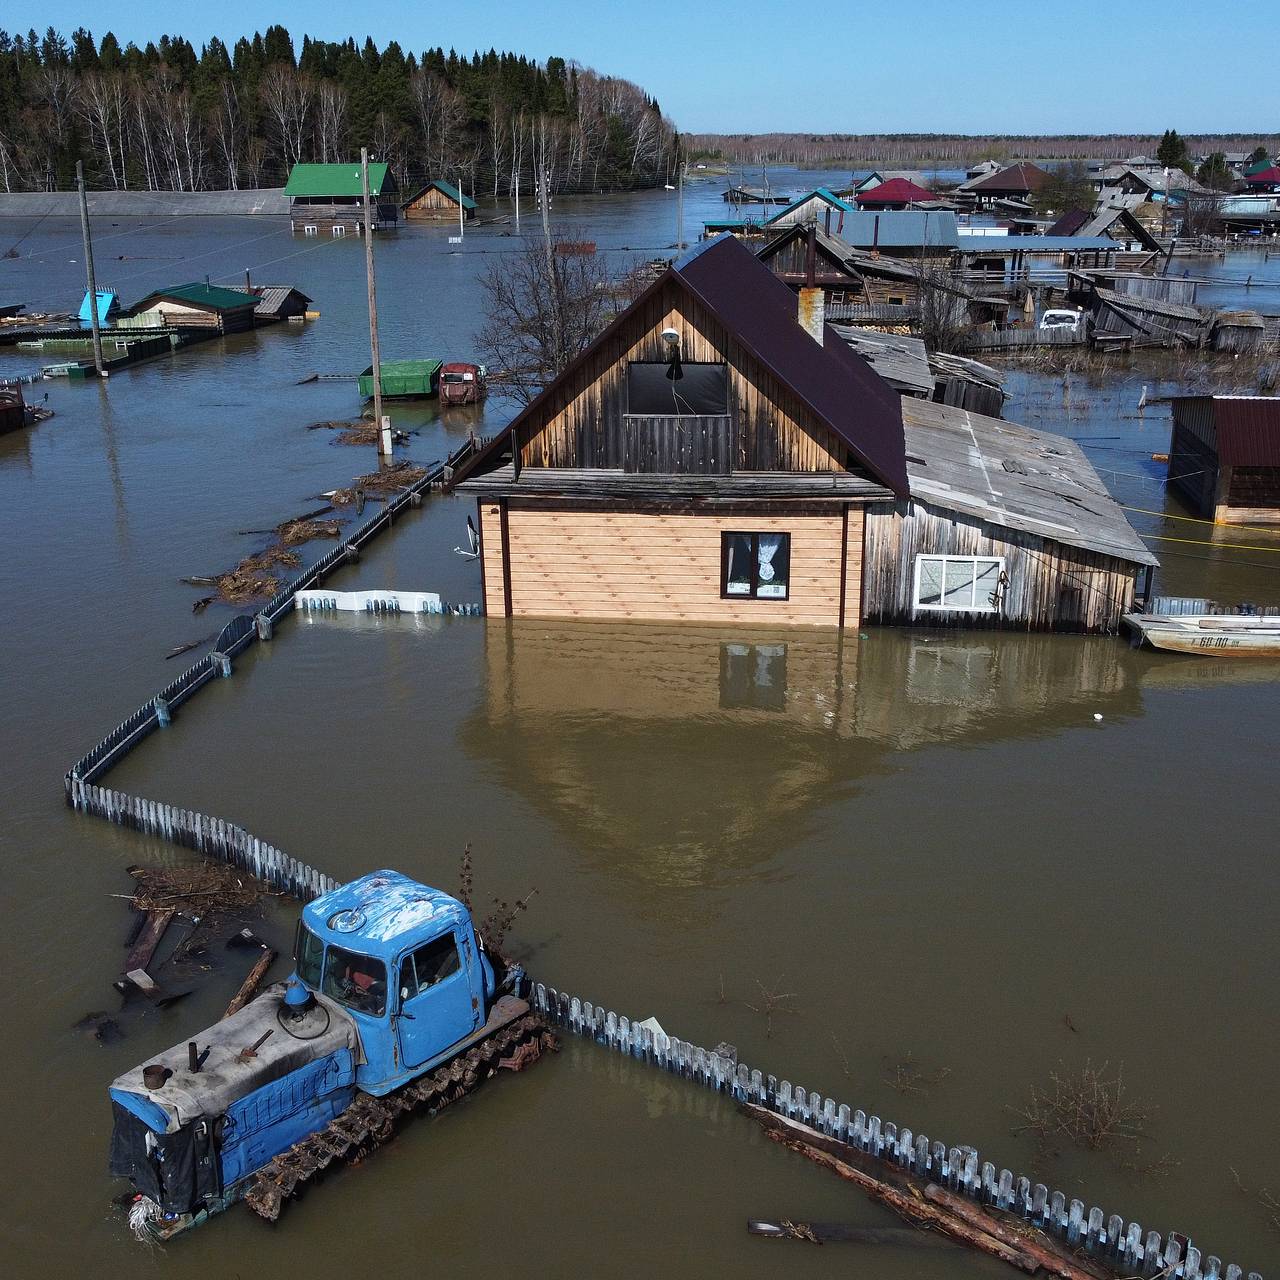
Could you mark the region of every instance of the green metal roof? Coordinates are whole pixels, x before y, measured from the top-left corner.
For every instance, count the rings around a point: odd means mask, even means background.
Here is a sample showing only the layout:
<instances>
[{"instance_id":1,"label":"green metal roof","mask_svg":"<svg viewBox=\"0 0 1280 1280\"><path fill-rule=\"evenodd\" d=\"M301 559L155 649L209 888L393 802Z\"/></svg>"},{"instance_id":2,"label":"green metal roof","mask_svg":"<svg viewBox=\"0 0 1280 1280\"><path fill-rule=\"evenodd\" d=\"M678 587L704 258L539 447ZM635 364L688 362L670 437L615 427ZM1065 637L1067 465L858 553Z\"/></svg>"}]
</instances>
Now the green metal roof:
<instances>
[{"instance_id":1,"label":"green metal roof","mask_svg":"<svg viewBox=\"0 0 1280 1280\"><path fill-rule=\"evenodd\" d=\"M444 180L432 180L419 189L411 199L405 203L411 204L428 190L433 188L438 190L456 203L460 201L464 210L475 210L477 207L475 202L460 191L458 187Z\"/></svg>"},{"instance_id":2,"label":"green metal roof","mask_svg":"<svg viewBox=\"0 0 1280 1280\"><path fill-rule=\"evenodd\" d=\"M207 306L220 310L233 310L248 306L256 306L258 301L256 296L245 292L197 282L155 290L132 308L135 313L156 299L163 298L175 299L195 305Z\"/></svg>"},{"instance_id":3,"label":"green metal roof","mask_svg":"<svg viewBox=\"0 0 1280 1280\"><path fill-rule=\"evenodd\" d=\"M327 196L360 197L363 193L360 163L354 162L343 164L295 164L283 193L290 197L323 197ZM370 194L375 197L380 196L388 175L388 165L384 163L370 163L368 167Z\"/></svg>"}]
</instances>

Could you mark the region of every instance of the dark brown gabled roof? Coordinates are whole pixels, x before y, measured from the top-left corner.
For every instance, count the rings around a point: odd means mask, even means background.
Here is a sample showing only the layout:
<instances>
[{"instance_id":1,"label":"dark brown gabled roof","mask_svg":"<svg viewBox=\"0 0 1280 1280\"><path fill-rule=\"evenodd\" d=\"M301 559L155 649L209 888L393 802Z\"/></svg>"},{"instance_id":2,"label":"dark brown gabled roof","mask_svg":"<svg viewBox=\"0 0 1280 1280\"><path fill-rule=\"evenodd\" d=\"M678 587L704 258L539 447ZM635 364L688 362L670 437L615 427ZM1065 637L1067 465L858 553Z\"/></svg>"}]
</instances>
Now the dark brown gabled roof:
<instances>
[{"instance_id":1,"label":"dark brown gabled roof","mask_svg":"<svg viewBox=\"0 0 1280 1280\"><path fill-rule=\"evenodd\" d=\"M1030 193L1037 191L1049 180L1049 173L1035 164L1021 162L1001 170L968 186L967 190L991 194L1007 192Z\"/></svg>"},{"instance_id":2,"label":"dark brown gabled roof","mask_svg":"<svg viewBox=\"0 0 1280 1280\"><path fill-rule=\"evenodd\" d=\"M713 314L727 332L806 405L816 418L848 446L854 458L885 486L905 498L908 488L900 397L827 326L824 345L818 344L798 323L796 294L733 236L725 234L686 253L677 260L564 371L559 379L532 401L457 477L476 470L483 462L501 455L503 443L524 424L536 421L562 382L574 376L591 355L614 338L638 308L670 283L687 292Z\"/></svg>"}]
</instances>

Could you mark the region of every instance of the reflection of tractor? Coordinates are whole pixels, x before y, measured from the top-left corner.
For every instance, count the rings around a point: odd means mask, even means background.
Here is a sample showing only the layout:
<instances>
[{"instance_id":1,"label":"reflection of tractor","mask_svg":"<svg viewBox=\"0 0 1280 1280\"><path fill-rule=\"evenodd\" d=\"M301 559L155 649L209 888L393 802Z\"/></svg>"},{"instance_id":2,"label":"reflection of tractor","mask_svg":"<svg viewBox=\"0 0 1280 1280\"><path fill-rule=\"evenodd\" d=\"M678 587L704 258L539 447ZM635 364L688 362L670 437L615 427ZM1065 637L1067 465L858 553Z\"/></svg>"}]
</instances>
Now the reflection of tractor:
<instances>
[{"instance_id":1,"label":"reflection of tractor","mask_svg":"<svg viewBox=\"0 0 1280 1280\"><path fill-rule=\"evenodd\" d=\"M518 1070L555 1041L519 994L522 972L487 954L466 908L458 900L392 871L379 871L340 887L305 906L298 927L294 974L222 1022L118 1078L110 1088L115 1122L111 1146L111 1172L132 1180L138 1194L129 1217L137 1232L170 1237L244 1197L259 1214L275 1219L285 1198L335 1160L360 1156L389 1136L398 1117L413 1109L437 1110L501 1067Z\"/></svg>"},{"instance_id":2,"label":"reflection of tractor","mask_svg":"<svg viewBox=\"0 0 1280 1280\"><path fill-rule=\"evenodd\" d=\"M460 405L478 403L484 399L487 392L485 366L460 362L452 362L443 364L439 384L439 398L443 405Z\"/></svg>"}]
</instances>

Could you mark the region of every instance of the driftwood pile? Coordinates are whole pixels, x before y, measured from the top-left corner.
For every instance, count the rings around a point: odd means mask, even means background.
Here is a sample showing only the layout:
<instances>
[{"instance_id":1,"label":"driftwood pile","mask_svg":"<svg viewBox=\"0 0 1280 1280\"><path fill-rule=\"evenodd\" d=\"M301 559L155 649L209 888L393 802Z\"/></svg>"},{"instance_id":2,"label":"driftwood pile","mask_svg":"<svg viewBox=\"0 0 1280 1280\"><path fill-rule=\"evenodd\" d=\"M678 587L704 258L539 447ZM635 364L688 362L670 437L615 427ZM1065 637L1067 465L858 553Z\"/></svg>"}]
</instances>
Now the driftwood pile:
<instances>
[{"instance_id":1,"label":"driftwood pile","mask_svg":"<svg viewBox=\"0 0 1280 1280\"><path fill-rule=\"evenodd\" d=\"M336 506L343 506L355 503L367 496L395 494L401 492L424 478L427 473L427 469L403 459L392 463L381 469L355 478L350 486L334 491L330 496L330 501Z\"/></svg>"}]
</instances>

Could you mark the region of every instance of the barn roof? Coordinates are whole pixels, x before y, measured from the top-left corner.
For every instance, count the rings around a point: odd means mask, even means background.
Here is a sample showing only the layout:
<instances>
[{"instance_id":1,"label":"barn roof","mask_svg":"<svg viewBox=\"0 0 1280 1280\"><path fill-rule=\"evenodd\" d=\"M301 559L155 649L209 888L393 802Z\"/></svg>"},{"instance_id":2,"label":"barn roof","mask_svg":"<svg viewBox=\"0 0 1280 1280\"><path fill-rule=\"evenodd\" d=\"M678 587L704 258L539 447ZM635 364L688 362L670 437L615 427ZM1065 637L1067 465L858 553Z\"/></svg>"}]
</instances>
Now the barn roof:
<instances>
[{"instance_id":1,"label":"barn roof","mask_svg":"<svg viewBox=\"0 0 1280 1280\"><path fill-rule=\"evenodd\" d=\"M904 397L902 407L911 497L918 501L975 517L989 523L1137 564L1154 565L1159 562L1144 545L1078 445L1067 438L935 402Z\"/></svg>"},{"instance_id":2,"label":"barn roof","mask_svg":"<svg viewBox=\"0 0 1280 1280\"><path fill-rule=\"evenodd\" d=\"M1181 403L1207 404L1212 417L1219 461L1230 466L1280 466L1280 398L1260 396L1191 396L1173 398L1174 410Z\"/></svg>"},{"instance_id":3,"label":"barn roof","mask_svg":"<svg viewBox=\"0 0 1280 1280\"><path fill-rule=\"evenodd\" d=\"M301 163L293 166L283 194L290 197L361 197L363 190L360 162L319 164ZM385 163L369 163L368 168L370 195L374 197L381 195L384 186L394 191L394 181L388 183L389 166Z\"/></svg>"},{"instance_id":4,"label":"barn roof","mask_svg":"<svg viewBox=\"0 0 1280 1280\"><path fill-rule=\"evenodd\" d=\"M842 239L854 247L887 249L924 247L953 248L957 247L958 227L955 213L950 211L905 210L880 212L858 211L845 216L840 234Z\"/></svg>"},{"instance_id":5,"label":"barn roof","mask_svg":"<svg viewBox=\"0 0 1280 1280\"><path fill-rule=\"evenodd\" d=\"M734 237L726 234L692 249L676 261L483 451L490 458L496 455L500 443L525 424L535 422L554 398L560 385L574 376L593 354L622 332L633 314L662 289L674 284L706 308L737 342L804 403L818 421L846 443L855 458L883 485L902 496L908 491L901 409L898 395L828 327L824 344L819 344L799 325L795 293Z\"/></svg>"}]
</instances>

